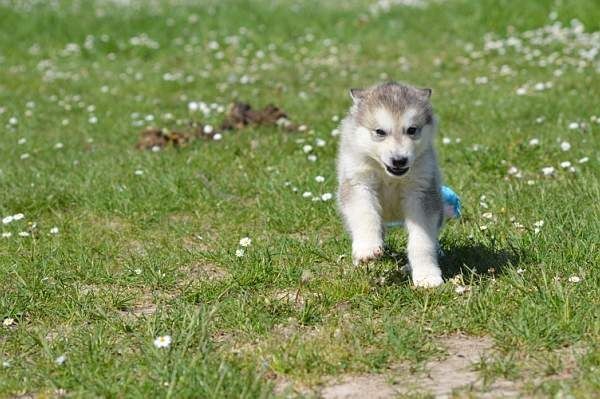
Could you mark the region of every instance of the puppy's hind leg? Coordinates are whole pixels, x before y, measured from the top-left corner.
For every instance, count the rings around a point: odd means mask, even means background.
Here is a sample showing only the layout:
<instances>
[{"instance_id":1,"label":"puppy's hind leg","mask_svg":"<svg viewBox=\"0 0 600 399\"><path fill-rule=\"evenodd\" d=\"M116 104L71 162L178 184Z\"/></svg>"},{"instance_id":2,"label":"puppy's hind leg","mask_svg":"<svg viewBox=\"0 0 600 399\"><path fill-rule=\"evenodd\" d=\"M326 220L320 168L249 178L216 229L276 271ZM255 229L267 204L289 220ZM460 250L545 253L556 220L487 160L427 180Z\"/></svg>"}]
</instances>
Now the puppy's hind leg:
<instances>
[{"instance_id":1,"label":"puppy's hind leg","mask_svg":"<svg viewBox=\"0 0 600 399\"><path fill-rule=\"evenodd\" d=\"M381 208L376 193L368 187L364 185L352 185L348 182L344 182L340 188L339 197L340 209L347 227L351 235L352 241L352 258L355 265L377 258L383 254L383 230L381 218Z\"/></svg>"},{"instance_id":2,"label":"puppy's hind leg","mask_svg":"<svg viewBox=\"0 0 600 399\"><path fill-rule=\"evenodd\" d=\"M438 235L440 224L441 213L436 210L426 210L422 199L418 198L408 198L405 204L405 219L408 236L407 254L412 272L412 277L414 285L420 287L435 287L443 284L442 274L438 262Z\"/></svg>"}]
</instances>

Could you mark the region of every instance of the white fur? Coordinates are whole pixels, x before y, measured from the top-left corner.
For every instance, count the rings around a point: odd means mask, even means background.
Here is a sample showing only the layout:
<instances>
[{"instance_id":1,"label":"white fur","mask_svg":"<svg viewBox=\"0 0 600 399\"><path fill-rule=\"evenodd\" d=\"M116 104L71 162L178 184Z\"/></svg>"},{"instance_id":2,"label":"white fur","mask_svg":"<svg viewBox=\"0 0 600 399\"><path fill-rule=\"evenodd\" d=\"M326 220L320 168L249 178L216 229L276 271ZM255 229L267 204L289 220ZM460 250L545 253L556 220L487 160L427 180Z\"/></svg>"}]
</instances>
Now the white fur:
<instances>
[{"instance_id":1,"label":"white fur","mask_svg":"<svg viewBox=\"0 0 600 399\"><path fill-rule=\"evenodd\" d=\"M434 287L443 283L437 257L437 241L440 219L436 206L428 209L423 198L432 185L439 191L440 177L432 141L435 125L426 125L417 141L399 133L381 140L374 139L371 131L358 125L353 111L341 123L341 140L337 164L340 188L339 195L340 210L352 239L352 257L355 264L375 259L383 253L384 222L404 220L408 233L407 253L412 272L413 284L423 287ZM399 132L410 125L416 111L410 108L397 118L387 109L378 110L373 114L383 130ZM404 175L399 177L391 175L385 170L385 164L390 164L390 158L400 155L409 157L410 170Z\"/></svg>"},{"instance_id":2,"label":"white fur","mask_svg":"<svg viewBox=\"0 0 600 399\"><path fill-rule=\"evenodd\" d=\"M391 132L394 128L396 124L391 113L385 108L381 107L375 113L375 118L379 125L379 127L387 132Z\"/></svg>"}]
</instances>

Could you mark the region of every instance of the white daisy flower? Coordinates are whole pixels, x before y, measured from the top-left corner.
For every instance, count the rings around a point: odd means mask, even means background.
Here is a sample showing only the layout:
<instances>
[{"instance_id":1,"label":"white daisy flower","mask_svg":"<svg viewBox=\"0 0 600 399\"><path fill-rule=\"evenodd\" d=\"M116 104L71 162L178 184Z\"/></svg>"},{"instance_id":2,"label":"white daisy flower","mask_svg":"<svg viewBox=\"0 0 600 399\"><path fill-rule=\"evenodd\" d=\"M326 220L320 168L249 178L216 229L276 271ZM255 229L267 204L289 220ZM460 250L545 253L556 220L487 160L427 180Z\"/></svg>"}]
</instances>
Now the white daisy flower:
<instances>
[{"instance_id":1,"label":"white daisy flower","mask_svg":"<svg viewBox=\"0 0 600 399\"><path fill-rule=\"evenodd\" d=\"M49 232L51 233L49 234L58 234L59 232L59 231L58 227L54 226L56 227L52 227Z\"/></svg>"},{"instance_id":2,"label":"white daisy flower","mask_svg":"<svg viewBox=\"0 0 600 399\"><path fill-rule=\"evenodd\" d=\"M334 196L330 193L325 193L321 195L321 200L324 201L328 201L332 199L333 197Z\"/></svg>"},{"instance_id":3,"label":"white daisy flower","mask_svg":"<svg viewBox=\"0 0 600 399\"><path fill-rule=\"evenodd\" d=\"M315 181L319 183L321 183L325 181L325 178L323 176L319 175L315 177Z\"/></svg>"},{"instance_id":4,"label":"white daisy flower","mask_svg":"<svg viewBox=\"0 0 600 399\"><path fill-rule=\"evenodd\" d=\"M244 256L245 252L243 249L237 249L235 252L236 257L238 257L239 258Z\"/></svg>"},{"instance_id":5,"label":"white daisy flower","mask_svg":"<svg viewBox=\"0 0 600 399\"><path fill-rule=\"evenodd\" d=\"M198 111L199 107L198 103L193 101L188 103L188 109L190 112L194 112Z\"/></svg>"},{"instance_id":6,"label":"white daisy flower","mask_svg":"<svg viewBox=\"0 0 600 399\"><path fill-rule=\"evenodd\" d=\"M446 145L451 143L451 139L447 137L443 137L442 142L442 143Z\"/></svg>"},{"instance_id":7,"label":"white daisy flower","mask_svg":"<svg viewBox=\"0 0 600 399\"><path fill-rule=\"evenodd\" d=\"M516 271L516 273L520 275L524 274L525 270L526 269L518 268Z\"/></svg>"},{"instance_id":8,"label":"white daisy flower","mask_svg":"<svg viewBox=\"0 0 600 399\"><path fill-rule=\"evenodd\" d=\"M572 163L568 161L564 161L560 163L561 168L567 168L571 167Z\"/></svg>"},{"instance_id":9,"label":"white daisy flower","mask_svg":"<svg viewBox=\"0 0 600 399\"><path fill-rule=\"evenodd\" d=\"M533 138L529 141L529 145L531 146L535 146L539 145L540 141L538 138Z\"/></svg>"},{"instance_id":10,"label":"white daisy flower","mask_svg":"<svg viewBox=\"0 0 600 399\"><path fill-rule=\"evenodd\" d=\"M14 219L14 217L12 215L8 215L10 216L7 216L2 219L2 223L4 224L8 224L12 222Z\"/></svg>"},{"instance_id":11,"label":"white daisy flower","mask_svg":"<svg viewBox=\"0 0 600 399\"><path fill-rule=\"evenodd\" d=\"M308 161L312 162L316 162L317 158L317 156L313 154L309 154L311 155L308 155L307 160L308 158Z\"/></svg>"},{"instance_id":12,"label":"white daisy flower","mask_svg":"<svg viewBox=\"0 0 600 399\"><path fill-rule=\"evenodd\" d=\"M247 237L245 237L241 239L240 238L239 245L243 247L247 247L250 246L252 241L251 238Z\"/></svg>"},{"instance_id":13,"label":"white daisy flower","mask_svg":"<svg viewBox=\"0 0 600 399\"><path fill-rule=\"evenodd\" d=\"M12 216L14 221L16 221L20 220L24 218L24 214L20 213L19 213L17 214L16 214Z\"/></svg>"},{"instance_id":14,"label":"white daisy flower","mask_svg":"<svg viewBox=\"0 0 600 399\"><path fill-rule=\"evenodd\" d=\"M461 285L457 285L454 290L457 294L461 295L468 291L469 289L468 287Z\"/></svg>"},{"instance_id":15,"label":"white daisy flower","mask_svg":"<svg viewBox=\"0 0 600 399\"><path fill-rule=\"evenodd\" d=\"M579 283L581 280L582 279L578 276L574 275L575 276L570 276L568 279L569 282L575 283Z\"/></svg>"},{"instance_id":16,"label":"white daisy flower","mask_svg":"<svg viewBox=\"0 0 600 399\"><path fill-rule=\"evenodd\" d=\"M12 236L12 232L3 232L1 235L2 238L10 238Z\"/></svg>"},{"instance_id":17,"label":"white daisy flower","mask_svg":"<svg viewBox=\"0 0 600 399\"><path fill-rule=\"evenodd\" d=\"M135 170L134 173L136 176L142 176L144 173L144 171L142 170Z\"/></svg>"},{"instance_id":18,"label":"white daisy flower","mask_svg":"<svg viewBox=\"0 0 600 399\"><path fill-rule=\"evenodd\" d=\"M568 128L571 130L575 130L579 128L579 123L575 122L571 122L570 124L569 122Z\"/></svg>"},{"instance_id":19,"label":"white daisy flower","mask_svg":"<svg viewBox=\"0 0 600 399\"><path fill-rule=\"evenodd\" d=\"M322 139L318 138L315 141L316 146L320 147L324 147L326 145L326 141Z\"/></svg>"},{"instance_id":20,"label":"white daisy flower","mask_svg":"<svg viewBox=\"0 0 600 399\"><path fill-rule=\"evenodd\" d=\"M213 126L209 124L208 124L204 126L203 131L205 134L209 134L213 132L214 130Z\"/></svg>"},{"instance_id":21,"label":"white daisy flower","mask_svg":"<svg viewBox=\"0 0 600 399\"><path fill-rule=\"evenodd\" d=\"M67 358L65 354L59 356L53 361L58 365L63 365Z\"/></svg>"},{"instance_id":22,"label":"white daisy flower","mask_svg":"<svg viewBox=\"0 0 600 399\"><path fill-rule=\"evenodd\" d=\"M160 336L156 337L153 343L156 348L167 348L171 345L172 340L171 336L167 335L163 336Z\"/></svg>"},{"instance_id":23,"label":"white daisy flower","mask_svg":"<svg viewBox=\"0 0 600 399\"><path fill-rule=\"evenodd\" d=\"M64 146L62 142L59 142L54 145L54 149L62 149Z\"/></svg>"},{"instance_id":24,"label":"white daisy flower","mask_svg":"<svg viewBox=\"0 0 600 399\"><path fill-rule=\"evenodd\" d=\"M307 191L305 192L303 192L302 197L304 198L308 198L312 197L312 193Z\"/></svg>"},{"instance_id":25,"label":"white daisy flower","mask_svg":"<svg viewBox=\"0 0 600 399\"><path fill-rule=\"evenodd\" d=\"M563 141L560 145L561 150L564 151L569 151L571 148L571 144L569 142Z\"/></svg>"},{"instance_id":26,"label":"white daisy flower","mask_svg":"<svg viewBox=\"0 0 600 399\"><path fill-rule=\"evenodd\" d=\"M312 151L313 149L312 145L306 144L302 147L302 149L304 153L308 153Z\"/></svg>"},{"instance_id":27,"label":"white daisy flower","mask_svg":"<svg viewBox=\"0 0 600 399\"><path fill-rule=\"evenodd\" d=\"M221 133L217 133L213 135L213 140L218 141L222 139L223 137Z\"/></svg>"},{"instance_id":28,"label":"white daisy flower","mask_svg":"<svg viewBox=\"0 0 600 399\"><path fill-rule=\"evenodd\" d=\"M15 322L13 318L5 318L3 321L3 326L7 327L12 325L16 323Z\"/></svg>"},{"instance_id":29,"label":"white daisy flower","mask_svg":"<svg viewBox=\"0 0 600 399\"><path fill-rule=\"evenodd\" d=\"M579 158L578 163L583 164L581 163L585 163L589 161L589 157L584 157L580 159Z\"/></svg>"},{"instance_id":30,"label":"white daisy flower","mask_svg":"<svg viewBox=\"0 0 600 399\"><path fill-rule=\"evenodd\" d=\"M555 168L553 167L545 167L541 169L544 176L551 176L555 174Z\"/></svg>"},{"instance_id":31,"label":"white daisy flower","mask_svg":"<svg viewBox=\"0 0 600 399\"><path fill-rule=\"evenodd\" d=\"M20 232L17 234L21 237L29 237L30 235L30 233L25 231L21 231L23 232Z\"/></svg>"}]
</instances>

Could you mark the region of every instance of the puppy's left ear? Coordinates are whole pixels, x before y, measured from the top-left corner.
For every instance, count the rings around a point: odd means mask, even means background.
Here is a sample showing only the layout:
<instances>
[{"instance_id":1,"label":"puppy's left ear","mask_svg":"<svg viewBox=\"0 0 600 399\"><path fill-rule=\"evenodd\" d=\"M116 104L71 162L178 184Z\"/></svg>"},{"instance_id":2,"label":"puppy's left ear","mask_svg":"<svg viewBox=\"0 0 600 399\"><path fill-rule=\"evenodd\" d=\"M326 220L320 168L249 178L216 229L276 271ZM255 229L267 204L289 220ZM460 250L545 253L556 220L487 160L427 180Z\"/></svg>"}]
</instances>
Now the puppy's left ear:
<instances>
[{"instance_id":1,"label":"puppy's left ear","mask_svg":"<svg viewBox=\"0 0 600 399\"><path fill-rule=\"evenodd\" d=\"M354 103L356 103L360 101L364 97L366 93L366 89L353 88L349 90L350 96L352 99Z\"/></svg>"},{"instance_id":2,"label":"puppy's left ear","mask_svg":"<svg viewBox=\"0 0 600 399\"><path fill-rule=\"evenodd\" d=\"M431 97L432 93L432 89L430 88L423 88L418 90L423 94L423 96L429 99Z\"/></svg>"}]
</instances>

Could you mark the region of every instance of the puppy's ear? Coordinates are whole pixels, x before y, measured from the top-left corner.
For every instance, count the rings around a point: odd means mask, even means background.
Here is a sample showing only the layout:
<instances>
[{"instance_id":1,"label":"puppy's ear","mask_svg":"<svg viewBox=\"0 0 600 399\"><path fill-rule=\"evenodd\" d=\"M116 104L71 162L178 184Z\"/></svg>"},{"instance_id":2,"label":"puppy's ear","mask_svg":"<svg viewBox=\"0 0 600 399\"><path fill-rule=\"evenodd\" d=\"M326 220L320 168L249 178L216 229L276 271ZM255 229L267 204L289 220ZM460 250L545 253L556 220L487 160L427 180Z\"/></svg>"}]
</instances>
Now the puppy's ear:
<instances>
[{"instance_id":1,"label":"puppy's ear","mask_svg":"<svg viewBox=\"0 0 600 399\"><path fill-rule=\"evenodd\" d=\"M366 89L352 88L349 92L352 99L354 103L356 103L360 101L364 97L366 93Z\"/></svg>"},{"instance_id":2,"label":"puppy's ear","mask_svg":"<svg viewBox=\"0 0 600 399\"><path fill-rule=\"evenodd\" d=\"M423 96L429 99L431 97L432 93L432 89L430 88L421 88L423 89L418 89L420 93L422 93Z\"/></svg>"}]
</instances>

